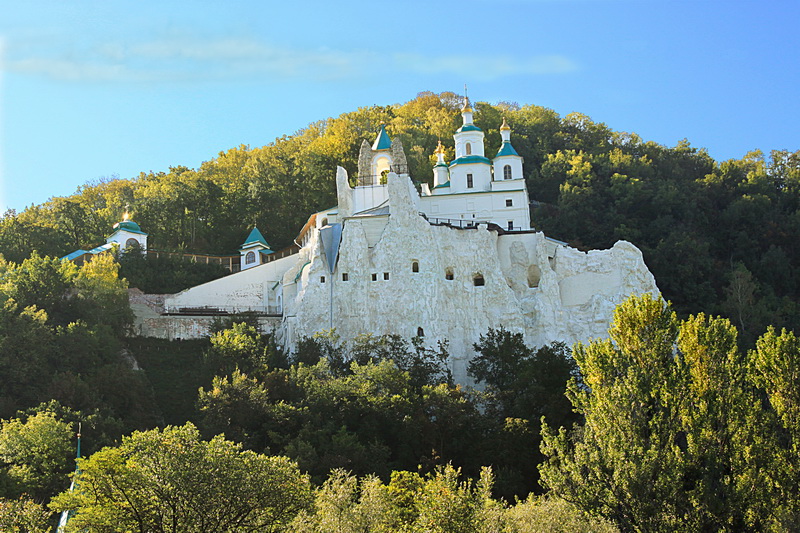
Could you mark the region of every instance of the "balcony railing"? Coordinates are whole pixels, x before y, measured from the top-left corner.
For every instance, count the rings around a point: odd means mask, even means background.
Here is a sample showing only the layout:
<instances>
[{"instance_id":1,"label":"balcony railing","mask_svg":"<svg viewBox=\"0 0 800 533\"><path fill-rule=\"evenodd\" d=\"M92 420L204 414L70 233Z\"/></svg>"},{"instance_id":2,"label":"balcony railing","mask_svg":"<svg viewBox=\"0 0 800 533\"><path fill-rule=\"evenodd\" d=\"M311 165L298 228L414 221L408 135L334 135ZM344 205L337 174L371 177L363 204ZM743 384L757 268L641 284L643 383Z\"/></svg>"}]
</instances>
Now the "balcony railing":
<instances>
[{"instance_id":1,"label":"balcony railing","mask_svg":"<svg viewBox=\"0 0 800 533\"><path fill-rule=\"evenodd\" d=\"M386 174L379 175L371 175L359 176L356 181L356 186L382 185L386 184ZM408 174L408 165L398 165L391 165L389 171L398 174Z\"/></svg>"}]
</instances>

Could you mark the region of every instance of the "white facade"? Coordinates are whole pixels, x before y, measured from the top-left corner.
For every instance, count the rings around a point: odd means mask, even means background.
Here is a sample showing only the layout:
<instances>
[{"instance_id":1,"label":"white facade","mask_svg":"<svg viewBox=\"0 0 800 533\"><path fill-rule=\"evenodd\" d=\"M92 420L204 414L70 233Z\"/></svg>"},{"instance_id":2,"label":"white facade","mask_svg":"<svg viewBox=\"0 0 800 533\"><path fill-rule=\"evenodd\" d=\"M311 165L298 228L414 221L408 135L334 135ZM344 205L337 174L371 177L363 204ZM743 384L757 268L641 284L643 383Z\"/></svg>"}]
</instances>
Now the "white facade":
<instances>
[{"instance_id":1,"label":"white facade","mask_svg":"<svg viewBox=\"0 0 800 533\"><path fill-rule=\"evenodd\" d=\"M293 255L208 282L167 297L164 303L165 312L172 314L183 313L190 314L197 311L212 310L233 314L250 311L270 315L282 313L283 296L280 283L285 273L296 262L297 257Z\"/></svg>"}]
</instances>

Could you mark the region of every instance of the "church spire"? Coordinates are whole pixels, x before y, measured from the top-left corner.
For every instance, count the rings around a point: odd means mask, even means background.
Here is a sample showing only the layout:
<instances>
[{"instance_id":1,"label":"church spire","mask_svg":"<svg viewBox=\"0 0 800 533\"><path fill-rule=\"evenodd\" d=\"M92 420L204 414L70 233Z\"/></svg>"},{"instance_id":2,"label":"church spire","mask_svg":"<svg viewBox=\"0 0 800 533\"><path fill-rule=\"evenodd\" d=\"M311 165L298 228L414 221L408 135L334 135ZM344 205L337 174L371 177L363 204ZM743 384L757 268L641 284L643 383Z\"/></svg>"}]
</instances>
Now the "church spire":
<instances>
[{"instance_id":1,"label":"church spire","mask_svg":"<svg viewBox=\"0 0 800 533\"><path fill-rule=\"evenodd\" d=\"M385 123L381 121L380 126L380 130L373 144L372 149L373 151L388 150L392 148L392 142L385 130Z\"/></svg>"},{"instance_id":2,"label":"church spire","mask_svg":"<svg viewBox=\"0 0 800 533\"><path fill-rule=\"evenodd\" d=\"M471 125L473 122L473 110L470 103L468 96L465 96L463 105L461 111L463 121L463 125Z\"/></svg>"}]
</instances>

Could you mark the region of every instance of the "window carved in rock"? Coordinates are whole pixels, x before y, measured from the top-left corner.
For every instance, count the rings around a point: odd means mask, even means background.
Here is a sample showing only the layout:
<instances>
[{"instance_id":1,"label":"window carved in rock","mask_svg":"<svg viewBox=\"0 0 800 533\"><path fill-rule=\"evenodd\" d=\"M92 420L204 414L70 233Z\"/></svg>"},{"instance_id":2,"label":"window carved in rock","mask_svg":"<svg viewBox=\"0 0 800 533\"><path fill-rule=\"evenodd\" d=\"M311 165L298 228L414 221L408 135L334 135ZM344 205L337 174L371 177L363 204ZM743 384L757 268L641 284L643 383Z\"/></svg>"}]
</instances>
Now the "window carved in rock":
<instances>
[{"instance_id":1,"label":"window carved in rock","mask_svg":"<svg viewBox=\"0 0 800 533\"><path fill-rule=\"evenodd\" d=\"M476 273L473 278L473 282L474 286L484 286L485 284L485 280L482 274L480 273Z\"/></svg>"}]
</instances>

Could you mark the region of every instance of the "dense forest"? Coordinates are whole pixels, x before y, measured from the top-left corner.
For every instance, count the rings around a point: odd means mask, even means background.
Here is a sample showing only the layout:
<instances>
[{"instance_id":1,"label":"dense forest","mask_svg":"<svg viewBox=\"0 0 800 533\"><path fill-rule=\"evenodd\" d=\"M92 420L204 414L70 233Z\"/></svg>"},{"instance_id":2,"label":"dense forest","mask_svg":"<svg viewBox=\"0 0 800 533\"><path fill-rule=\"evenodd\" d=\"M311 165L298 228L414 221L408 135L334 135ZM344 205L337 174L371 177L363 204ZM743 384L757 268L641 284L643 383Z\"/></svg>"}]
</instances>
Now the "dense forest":
<instances>
[{"instance_id":1,"label":"dense forest","mask_svg":"<svg viewBox=\"0 0 800 533\"><path fill-rule=\"evenodd\" d=\"M717 162L684 140L673 149L620 132L575 113L562 117L545 107L477 103L475 121L486 133L486 154L498 150L503 116L513 128L513 146L523 157L535 228L582 249L606 247L623 238L640 247L666 300L632 299L619 308L608 340L581 346L526 346L519 335L491 328L480 338L469 371L482 390L454 385L447 371L448 344L430 350L414 339L369 336L341 340L333 330L304 340L294 353L285 353L243 317L218 324L210 340L175 342L130 337L129 285L167 293L223 273L173 259L151 264L137 256L101 256L80 267L54 258L101 242L126 208L149 234L155 250L232 254L255 223L275 250L290 245L309 214L335 204L335 165L344 166L355 179L359 144L374 137L381 121L405 147L412 178L419 184L431 179L432 153L439 139L449 139L460 123L458 95L425 93L402 105L364 108L319 122L261 148L236 147L192 169L176 165L167 172L88 183L71 196L3 215L0 225L0 530L46 531L58 510L77 509L70 526L75 531L639 531L782 531L799 529L800 356L797 264L800 260L800 152L749 153L740 160ZM78 423L83 436L78 490L57 495L68 487Z\"/></svg>"}]
</instances>

